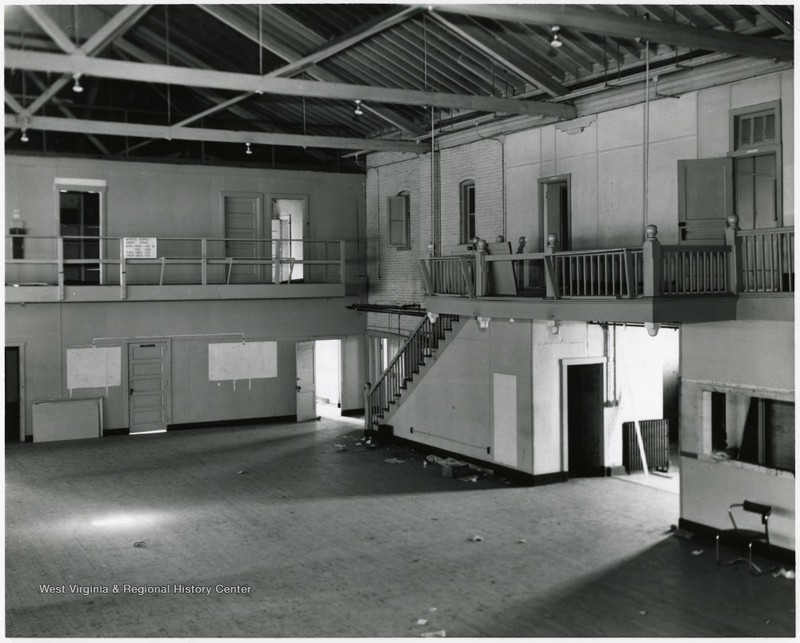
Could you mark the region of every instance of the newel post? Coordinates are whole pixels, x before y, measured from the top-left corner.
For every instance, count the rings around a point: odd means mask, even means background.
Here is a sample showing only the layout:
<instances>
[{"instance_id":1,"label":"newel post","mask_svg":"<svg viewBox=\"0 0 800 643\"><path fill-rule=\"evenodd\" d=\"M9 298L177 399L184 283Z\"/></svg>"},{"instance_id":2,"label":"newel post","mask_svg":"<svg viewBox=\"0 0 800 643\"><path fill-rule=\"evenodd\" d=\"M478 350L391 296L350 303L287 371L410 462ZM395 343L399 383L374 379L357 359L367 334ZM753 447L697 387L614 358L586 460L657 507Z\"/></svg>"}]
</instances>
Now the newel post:
<instances>
[{"instance_id":1,"label":"newel post","mask_svg":"<svg viewBox=\"0 0 800 643\"><path fill-rule=\"evenodd\" d=\"M728 292L735 294L739 293L740 279L740 272L742 252L741 253L742 241L739 233L739 219L737 215L731 215L727 217L725 235L726 245L730 247L730 251L728 254L728 282L727 284Z\"/></svg>"},{"instance_id":2,"label":"newel post","mask_svg":"<svg viewBox=\"0 0 800 643\"><path fill-rule=\"evenodd\" d=\"M483 239L479 239L476 246L475 257L475 293L476 297L485 296L488 292L488 262L486 262L487 248L487 242Z\"/></svg>"},{"instance_id":3,"label":"newel post","mask_svg":"<svg viewBox=\"0 0 800 643\"><path fill-rule=\"evenodd\" d=\"M646 297L656 297L661 295L662 291L662 266L661 249L660 242L656 239L658 230L656 225L650 224L645 229L646 237L643 246L643 295Z\"/></svg>"},{"instance_id":4,"label":"newel post","mask_svg":"<svg viewBox=\"0 0 800 643\"><path fill-rule=\"evenodd\" d=\"M545 275L546 297L556 299L560 298L560 294L558 286L557 273L556 265L553 259L553 255L558 251L559 245L558 235L554 233L550 233L547 237L547 246L545 250L544 269Z\"/></svg>"}]
</instances>

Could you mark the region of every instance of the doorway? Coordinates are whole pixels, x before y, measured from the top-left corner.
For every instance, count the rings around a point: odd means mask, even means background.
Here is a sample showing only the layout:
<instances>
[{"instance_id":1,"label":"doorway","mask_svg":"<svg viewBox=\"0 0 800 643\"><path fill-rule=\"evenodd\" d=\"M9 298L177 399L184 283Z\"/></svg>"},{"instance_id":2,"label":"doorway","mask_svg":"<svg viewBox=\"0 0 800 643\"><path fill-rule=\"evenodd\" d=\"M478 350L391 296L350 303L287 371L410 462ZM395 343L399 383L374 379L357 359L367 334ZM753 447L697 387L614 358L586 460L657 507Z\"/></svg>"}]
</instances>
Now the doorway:
<instances>
[{"instance_id":1,"label":"doorway","mask_svg":"<svg viewBox=\"0 0 800 643\"><path fill-rule=\"evenodd\" d=\"M604 364L600 363L566 365L566 403L568 447L568 470L570 477L604 476Z\"/></svg>"},{"instance_id":2,"label":"doorway","mask_svg":"<svg viewBox=\"0 0 800 643\"><path fill-rule=\"evenodd\" d=\"M273 255L280 260L275 266L273 277L275 283L286 283L303 281L305 276L303 261L305 257L304 229L307 224L307 197L272 197L271 202L271 215ZM310 259L315 257L306 257Z\"/></svg>"},{"instance_id":3,"label":"doorway","mask_svg":"<svg viewBox=\"0 0 800 643\"><path fill-rule=\"evenodd\" d=\"M296 421L301 422L318 419L316 403L315 358L315 341L310 341L296 342Z\"/></svg>"},{"instance_id":4,"label":"doorway","mask_svg":"<svg viewBox=\"0 0 800 643\"><path fill-rule=\"evenodd\" d=\"M59 234L63 239L63 259L81 262L64 265L64 283L69 284L97 285L102 283L101 262L101 194L97 191L74 190L59 188Z\"/></svg>"},{"instance_id":5,"label":"doorway","mask_svg":"<svg viewBox=\"0 0 800 643\"><path fill-rule=\"evenodd\" d=\"M342 406L342 393L341 389L342 377L341 368L342 358L341 354L342 346L342 341L337 339L315 341L315 384L317 412L321 417L340 417Z\"/></svg>"},{"instance_id":6,"label":"doorway","mask_svg":"<svg viewBox=\"0 0 800 643\"><path fill-rule=\"evenodd\" d=\"M169 343L165 341L129 343L128 348L129 414L129 435L166 431L169 418L168 412L170 401L170 364Z\"/></svg>"},{"instance_id":7,"label":"doorway","mask_svg":"<svg viewBox=\"0 0 800 643\"><path fill-rule=\"evenodd\" d=\"M22 388L20 348L15 346L6 346L5 352L5 443L24 441L22 426Z\"/></svg>"},{"instance_id":8,"label":"doorway","mask_svg":"<svg viewBox=\"0 0 800 643\"><path fill-rule=\"evenodd\" d=\"M558 250L565 251L571 249L571 210L570 206L571 198L571 175L561 175L539 180L539 196L540 228L542 232L540 237L539 252L545 252L547 245L547 238L549 234L554 233L558 235Z\"/></svg>"}]
</instances>

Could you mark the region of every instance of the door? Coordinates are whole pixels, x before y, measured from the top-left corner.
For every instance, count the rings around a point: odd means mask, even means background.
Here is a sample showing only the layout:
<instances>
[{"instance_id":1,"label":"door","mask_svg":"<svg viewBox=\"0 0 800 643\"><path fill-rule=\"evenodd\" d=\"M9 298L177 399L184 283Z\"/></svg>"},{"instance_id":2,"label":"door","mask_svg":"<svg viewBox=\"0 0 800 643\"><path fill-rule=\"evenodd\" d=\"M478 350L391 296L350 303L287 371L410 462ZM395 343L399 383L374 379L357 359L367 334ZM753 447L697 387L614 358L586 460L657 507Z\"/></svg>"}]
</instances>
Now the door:
<instances>
[{"instance_id":1,"label":"door","mask_svg":"<svg viewBox=\"0 0 800 643\"><path fill-rule=\"evenodd\" d=\"M20 429L21 423L21 396L20 391L21 387L20 368L20 351L18 347L5 347L5 442L18 442L22 439Z\"/></svg>"},{"instance_id":2,"label":"door","mask_svg":"<svg viewBox=\"0 0 800 643\"><path fill-rule=\"evenodd\" d=\"M101 264L88 261L101 259L100 237L101 233L101 199L98 191L90 191L59 189L59 233L64 239L63 244L64 260L78 262L64 265L64 280L66 284L101 284Z\"/></svg>"},{"instance_id":3,"label":"door","mask_svg":"<svg viewBox=\"0 0 800 643\"><path fill-rule=\"evenodd\" d=\"M604 475L603 462L603 364L581 364L568 367L567 375L568 445L568 469L571 477Z\"/></svg>"},{"instance_id":4,"label":"door","mask_svg":"<svg viewBox=\"0 0 800 643\"><path fill-rule=\"evenodd\" d=\"M556 177L551 179L540 179L540 204L542 211L542 235L540 245L540 251L544 251L547 246L547 238L550 233L558 234L558 250L571 250L570 199L568 177Z\"/></svg>"},{"instance_id":5,"label":"door","mask_svg":"<svg viewBox=\"0 0 800 643\"><path fill-rule=\"evenodd\" d=\"M274 253L281 257L282 261L279 273L279 280L283 282L291 282L304 281L304 268L303 261L305 257L304 228L307 222L306 209L306 198L281 198L271 198L271 213Z\"/></svg>"},{"instance_id":6,"label":"door","mask_svg":"<svg viewBox=\"0 0 800 643\"><path fill-rule=\"evenodd\" d=\"M230 270L230 283L260 283L263 279L263 266L239 262L235 260L264 259L266 252L262 231L261 194L223 194L223 210L225 246L225 256L234 260Z\"/></svg>"},{"instance_id":7,"label":"door","mask_svg":"<svg viewBox=\"0 0 800 643\"><path fill-rule=\"evenodd\" d=\"M733 194L733 161L729 158L715 158L717 159L678 160L679 219L680 243L687 244L725 244L726 218L734 213Z\"/></svg>"},{"instance_id":8,"label":"door","mask_svg":"<svg viewBox=\"0 0 800 643\"><path fill-rule=\"evenodd\" d=\"M166 431L168 421L170 369L169 346L165 340L155 342L131 343L128 348L129 400L129 434Z\"/></svg>"},{"instance_id":9,"label":"door","mask_svg":"<svg viewBox=\"0 0 800 643\"><path fill-rule=\"evenodd\" d=\"M297 421L300 422L317 419L316 406L315 373L315 341L296 342L296 376L297 380L296 389L296 407Z\"/></svg>"}]
</instances>

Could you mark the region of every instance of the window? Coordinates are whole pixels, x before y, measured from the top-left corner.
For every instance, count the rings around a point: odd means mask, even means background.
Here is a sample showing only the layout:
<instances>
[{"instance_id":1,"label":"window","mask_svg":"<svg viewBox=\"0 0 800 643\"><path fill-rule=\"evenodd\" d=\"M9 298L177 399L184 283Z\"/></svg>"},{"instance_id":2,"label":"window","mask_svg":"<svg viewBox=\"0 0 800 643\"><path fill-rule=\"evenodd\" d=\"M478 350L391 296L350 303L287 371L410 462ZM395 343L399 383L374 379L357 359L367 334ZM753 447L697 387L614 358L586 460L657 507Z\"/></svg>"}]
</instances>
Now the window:
<instances>
[{"instance_id":1,"label":"window","mask_svg":"<svg viewBox=\"0 0 800 643\"><path fill-rule=\"evenodd\" d=\"M780 102L775 101L731 111L731 155L734 159L735 211L739 219L739 226L743 229L759 229L780 226L782 222L781 201L781 147Z\"/></svg>"},{"instance_id":2,"label":"window","mask_svg":"<svg viewBox=\"0 0 800 643\"><path fill-rule=\"evenodd\" d=\"M783 470L795 471L794 424L794 403L733 392L706 392L710 412L711 446L712 452L716 455L731 459Z\"/></svg>"},{"instance_id":3,"label":"window","mask_svg":"<svg viewBox=\"0 0 800 643\"><path fill-rule=\"evenodd\" d=\"M410 218L409 197L407 192L402 192L396 196L392 196L388 197L388 245L400 249L410 249Z\"/></svg>"},{"instance_id":4,"label":"window","mask_svg":"<svg viewBox=\"0 0 800 643\"><path fill-rule=\"evenodd\" d=\"M60 236L64 237L64 260L76 261L100 258L100 194L94 191L88 192L59 189ZM66 284L100 284L100 263L85 262L64 265L64 280Z\"/></svg>"},{"instance_id":5,"label":"window","mask_svg":"<svg viewBox=\"0 0 800 643\"><path fill-rule=\"evenodd\" d=\"M475 216L476 212L475 203L475 184L473 180L465 180L460 185L460 192L461 228L460 242L463 244L468 243L476 236L476 223Z\"/></svg>"}]
</instances>

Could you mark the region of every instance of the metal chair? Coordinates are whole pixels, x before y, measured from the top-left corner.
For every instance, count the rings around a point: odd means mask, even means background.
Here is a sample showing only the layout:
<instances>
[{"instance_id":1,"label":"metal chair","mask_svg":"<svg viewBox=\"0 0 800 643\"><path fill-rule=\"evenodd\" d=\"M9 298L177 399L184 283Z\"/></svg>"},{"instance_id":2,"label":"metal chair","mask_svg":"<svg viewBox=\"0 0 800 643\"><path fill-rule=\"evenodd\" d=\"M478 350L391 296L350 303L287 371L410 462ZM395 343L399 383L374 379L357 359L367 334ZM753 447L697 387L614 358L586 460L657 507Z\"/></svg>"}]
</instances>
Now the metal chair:
<instances>
[{"instance_id":1,"label":"metal chair","mask_svg":"<svg viewBox=\"0 0 800 643\"><path fill-rule=\"evenodd\" d=\"M742 562L747 562L751 574L760 575L774 570L776 565L762 570L752 559L752 548L754 543L759 542L769 544L768 520L772 510L771 506L744 500L743 503L732 504L728 511L730 519L733 525L733 529L722 530L716 534L716 561L721 566L727 566ZM744 511L760 515L763 531L755 529L745 529L739 528L735 521L733 512L734 508L739 508ZM726 562L720 560L720 541L723 540L747 549L747 557L741 556Z\"/></svg>"}]
</instances>

